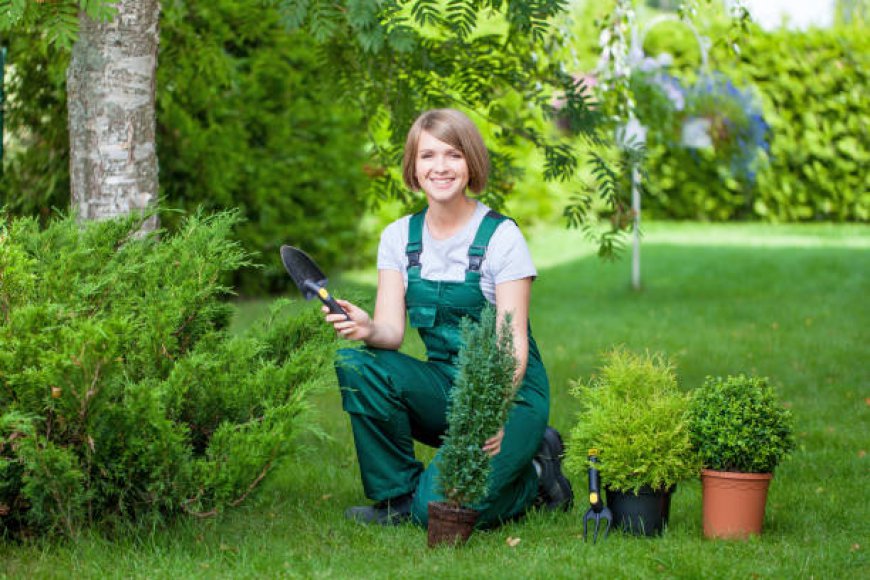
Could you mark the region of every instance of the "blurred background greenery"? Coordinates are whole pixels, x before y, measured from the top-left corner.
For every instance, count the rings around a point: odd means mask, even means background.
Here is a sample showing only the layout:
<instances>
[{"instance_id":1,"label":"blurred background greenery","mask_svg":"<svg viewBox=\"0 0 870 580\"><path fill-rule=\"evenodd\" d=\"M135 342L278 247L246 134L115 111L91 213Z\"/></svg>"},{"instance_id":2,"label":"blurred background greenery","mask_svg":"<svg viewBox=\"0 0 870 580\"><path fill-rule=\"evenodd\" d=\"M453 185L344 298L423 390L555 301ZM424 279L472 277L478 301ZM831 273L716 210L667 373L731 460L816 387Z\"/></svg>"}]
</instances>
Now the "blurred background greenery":
<instances>
[{"instance_id":1,"label":"blurred background greenery","mask_svg":"<svg viewBox=\"0 0 870 580\"><path fill-rule=\"evenodd\" d=\"M246 248L258 253L264 267L240 270L234 283L242 296L281 293L289 282L279 266L276 249L284 242L304 246L327 270L336 271L372 263L380 228L409 208L409 200L372 195L372 185L386 170L373 161L370 130L357 109L341 98L324 49L306 28L288 32L275 5L252 0L208 2L163 2L157 90L158 151L164 226L173 231L180 219L174 209L239 207L246 220L236 231ZM732 138L729 147L689 148L680 142L680 127L701 113L677 109L656 84L644 79L641 59L632 74L639 96L638 115L648 128L644 186L644 216L669 220L801 222L865 222L870 216L868 164L868 57L870 50L864 2L839 1L833 26L806 31L752 27L736 54L729 42L727 7L708 9L694 22L700 36L719 40L703 50L694 32L681 21L655 19L675 13L677 1L637 2L640 58L667 63L653 71L674 80L686 95L702 75L716 74L758 107L759 124L754 143ZM69 201L68 148L65 77L68 54L51 46L41 30L23 30L1 40L8 47L5 108L6 144L0 188L0 203L11 215L37 215L46 220L55 209L66 210ZM546 181L543 155L519 139L505 150L524 171L508 177L505 211L525 226L562 223L564 207L594 180L586 169L569 181ZM563 62L571 75L591 86L598 84L599 21L612 11L614 2L574 1L556 28L562 44L549 59ZM705 113L723 135L733 130L735 117ZM735 167L735 155L761 144L749 167ZM479 121L490 142L497 139L498 126ZM508 105L508 113L522 109L519 102ZM606 106L607 92L596 96ZM577 149L589 148L577 138Z\"/></svg>"}]
</instances>

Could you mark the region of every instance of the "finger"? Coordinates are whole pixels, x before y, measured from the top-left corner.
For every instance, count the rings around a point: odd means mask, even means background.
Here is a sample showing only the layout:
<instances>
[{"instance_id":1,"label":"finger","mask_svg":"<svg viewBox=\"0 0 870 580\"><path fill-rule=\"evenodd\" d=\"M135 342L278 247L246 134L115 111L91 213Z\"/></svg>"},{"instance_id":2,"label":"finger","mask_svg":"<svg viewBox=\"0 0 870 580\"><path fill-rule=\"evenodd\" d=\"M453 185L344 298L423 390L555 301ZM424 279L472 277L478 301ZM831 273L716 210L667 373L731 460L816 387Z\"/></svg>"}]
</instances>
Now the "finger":
<instances>
[{"instance_id":1,"label":"finger","mask_svg":"<svg viewBox=\"0 0 870 580\"><path fill-rule=\"evenodd\" d=\"M486 453L491 457L493 457L500 453L500 446L495 448L486 450Z\"/></svg>"}]
</instances>

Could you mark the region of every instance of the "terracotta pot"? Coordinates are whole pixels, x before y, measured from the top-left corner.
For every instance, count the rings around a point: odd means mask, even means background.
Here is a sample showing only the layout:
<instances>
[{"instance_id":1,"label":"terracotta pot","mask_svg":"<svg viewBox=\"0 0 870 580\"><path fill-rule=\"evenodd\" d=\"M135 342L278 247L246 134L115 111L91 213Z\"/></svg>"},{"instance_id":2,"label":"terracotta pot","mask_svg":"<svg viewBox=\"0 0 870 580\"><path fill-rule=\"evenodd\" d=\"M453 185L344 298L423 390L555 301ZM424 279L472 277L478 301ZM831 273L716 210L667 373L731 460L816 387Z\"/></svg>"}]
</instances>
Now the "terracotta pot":
<instances>
[{"instance_id":1,"label":"terracotta pot","mask_svg":"<svg viewBox=\"0 0 870 580\"><path fill-rule=\"evenodd\" d=\"M769 473L751 473L723 472L704 469L701 474L702 484L702 499L704 535L709 538L744 539L761 533L769 484L773 476Z\"/></svg>"},{"instance_id":2,"label":"terracotta pot","mask_svg":"<svg viewBox=\"0 0 870 580\"><path fill-rule=\"evenodd\" d=\"M670 500L674 487L664 490L655 490L647 486L642 486L637 494L622 492L606 489L607 503L613 514L615 526L634 535L649 536L660 535L667 524L670 510Z\"/></svg>"},{"instance_id":3,"label":"terracotta pot","mask_svg":"<svg viewBox=\"0 0 870 580\"><path fill-rule=\"evenodd\" d=\"M478 511L471 509L459 507L443 502L428 502L428 546L432 548L444 543L453 544L464 544L469 539L479 515Z\"/></svg>"}]
</instances>

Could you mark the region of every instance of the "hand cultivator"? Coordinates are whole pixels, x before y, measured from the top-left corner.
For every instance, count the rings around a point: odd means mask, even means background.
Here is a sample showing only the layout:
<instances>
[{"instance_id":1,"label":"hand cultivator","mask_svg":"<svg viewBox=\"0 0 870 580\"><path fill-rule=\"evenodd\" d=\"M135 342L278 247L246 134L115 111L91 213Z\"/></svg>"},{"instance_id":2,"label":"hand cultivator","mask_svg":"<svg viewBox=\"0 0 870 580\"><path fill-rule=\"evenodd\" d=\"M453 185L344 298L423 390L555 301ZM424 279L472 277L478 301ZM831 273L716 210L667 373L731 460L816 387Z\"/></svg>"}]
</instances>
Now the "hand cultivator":
<instances>
[{"instance_id":1,"label":"hand cultivator","mask_svg":"<svg viewBox=\"0 0 870 580\"><path fill-rule=\"evenodd\" d=\"M594 520L593 543L596 543L600 528L602 524L602 519L604 522L604 532L603 537L606 538L612 525L613 517L609 508L605 506L601 497L600 486L600 475L595 465L598 461L597 455L598 453L597 449L590 449L588 457L590 464L588 471L589 485L589 499L591 506L587 511L583 517L584 529L584 542L587 538L588 526L590 520Z\"/></svg>"}]
</instances>

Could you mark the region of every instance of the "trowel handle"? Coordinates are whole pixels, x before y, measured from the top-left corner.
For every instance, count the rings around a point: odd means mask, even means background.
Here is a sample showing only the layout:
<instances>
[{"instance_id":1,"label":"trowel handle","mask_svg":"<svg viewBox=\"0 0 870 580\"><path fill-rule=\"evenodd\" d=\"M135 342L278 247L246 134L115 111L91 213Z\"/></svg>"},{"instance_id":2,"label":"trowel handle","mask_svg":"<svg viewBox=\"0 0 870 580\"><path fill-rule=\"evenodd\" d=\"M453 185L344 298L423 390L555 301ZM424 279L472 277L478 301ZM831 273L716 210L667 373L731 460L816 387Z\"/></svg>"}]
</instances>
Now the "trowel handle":
<instances>
[{"instance_id":1,"label":"trowel handle","mask_svg":"<svg viewBox=\"0 0 870 580\"><path fill-rule=\"evenodd\" d=\"M351 320L347 313L328 292L325 288L321 288L320 292L318 292L318 296L327 307L332 314L343 314L347 320Z\"/></svg>"},{"instance_id":2,"label":"trowel handle","mask_svg":"<svg viewBox=\"0 0 870 580\"><path fill-rule=\"evenodd\" d=\"M335 314L343 314L347 320L351 320L346 312L335 300L325 287L320 287L310 281L306 281L306 286L315 292L317 296L328 308L330 313Z\"/></svg>"}]
</instances>

